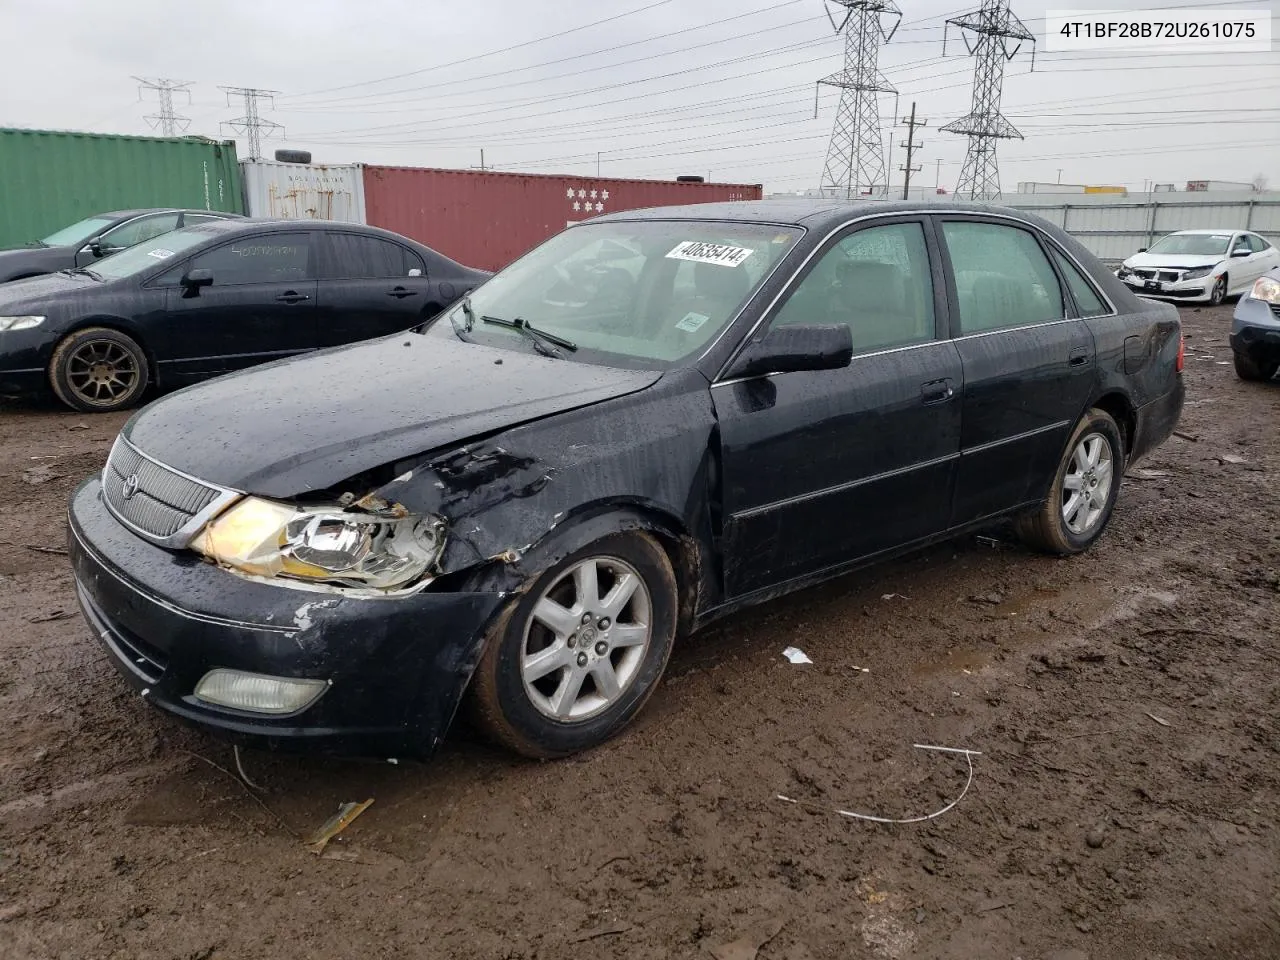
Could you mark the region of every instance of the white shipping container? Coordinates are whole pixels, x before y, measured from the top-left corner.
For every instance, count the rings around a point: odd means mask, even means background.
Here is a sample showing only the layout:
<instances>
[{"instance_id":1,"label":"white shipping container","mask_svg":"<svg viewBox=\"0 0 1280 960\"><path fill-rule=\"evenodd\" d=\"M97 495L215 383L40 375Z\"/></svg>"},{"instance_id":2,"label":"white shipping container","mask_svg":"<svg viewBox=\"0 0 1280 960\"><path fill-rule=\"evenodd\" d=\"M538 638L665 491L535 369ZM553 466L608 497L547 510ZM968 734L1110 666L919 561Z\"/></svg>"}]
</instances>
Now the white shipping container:
<instances>
[{"instance_id":1,"label":"white shipping container","mask_svg":"<svg viewBox=\"0 0 1280 960\"><path fill-rule=\"evenodd\" d=\"M314 219L365 224L366 214L363 173L360 164L299 164L261 160L240 162L246 211L252 217L287 219Z\"/></svg>"}]
</instances>

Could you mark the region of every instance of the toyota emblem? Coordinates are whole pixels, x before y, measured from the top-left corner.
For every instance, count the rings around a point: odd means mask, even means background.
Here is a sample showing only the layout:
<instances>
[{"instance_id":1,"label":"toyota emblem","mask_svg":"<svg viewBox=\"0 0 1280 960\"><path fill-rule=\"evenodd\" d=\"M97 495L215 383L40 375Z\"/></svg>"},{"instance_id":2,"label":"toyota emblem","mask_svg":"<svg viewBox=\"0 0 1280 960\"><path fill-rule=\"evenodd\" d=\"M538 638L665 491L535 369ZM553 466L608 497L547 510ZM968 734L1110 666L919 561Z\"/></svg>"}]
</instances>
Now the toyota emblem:
<instances>
[{"instance_id":1,"label":"toyota emblem","mask_svg":"<svg viewBox=\"0 0 1280 960\"><path fill-rule=\"evenodd\" d=\"M130 500L139 491L139 479L137 474L132 474L124 480L122 492L124 500Z\"/></svg>"}]
</instances>

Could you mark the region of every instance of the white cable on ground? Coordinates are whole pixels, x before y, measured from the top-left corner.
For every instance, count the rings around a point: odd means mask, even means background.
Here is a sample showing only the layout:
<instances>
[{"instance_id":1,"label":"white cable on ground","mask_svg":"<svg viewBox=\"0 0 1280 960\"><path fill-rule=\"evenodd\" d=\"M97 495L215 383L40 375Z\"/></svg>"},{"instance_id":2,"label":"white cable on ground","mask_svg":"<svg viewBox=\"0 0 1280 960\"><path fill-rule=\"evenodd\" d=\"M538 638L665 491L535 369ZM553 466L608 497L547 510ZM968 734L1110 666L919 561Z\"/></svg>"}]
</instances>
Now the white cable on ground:
<instances>
[{"instance_id":1,"label":"white cable on ground","mask_svg":"<svg viewBox=\"0 0 1280 960\"><path fill-rule=\"evenodd\" d=\"M913 744L913 748L930 751L959 754L964 755L968 766L968 776L964 788L954 800L935 812L922 816L904 819L886 818L837 809L834 812L843 817L885 824L911 824L927 821L943 815L957 805L966 795L973 781L974 771L972 757L981 756L982 752L965 749L918 744ZM793 804L827 810L820 805L794 799L780 794L775 794L776 799Z\"/></svg>"},{"instance_id":2,"label":"white cable on ground","mask_svg":"<svg viewBox=\"0 0 1280 960\"><path fill-rule=\"evenodd\" d=\"M240 751L238 745L233 745L233 749L236 768L239 775L245 784L253 789L261 791L263 788L252 781L247 775L242 764Z\"/></svg>"}]
</instances>

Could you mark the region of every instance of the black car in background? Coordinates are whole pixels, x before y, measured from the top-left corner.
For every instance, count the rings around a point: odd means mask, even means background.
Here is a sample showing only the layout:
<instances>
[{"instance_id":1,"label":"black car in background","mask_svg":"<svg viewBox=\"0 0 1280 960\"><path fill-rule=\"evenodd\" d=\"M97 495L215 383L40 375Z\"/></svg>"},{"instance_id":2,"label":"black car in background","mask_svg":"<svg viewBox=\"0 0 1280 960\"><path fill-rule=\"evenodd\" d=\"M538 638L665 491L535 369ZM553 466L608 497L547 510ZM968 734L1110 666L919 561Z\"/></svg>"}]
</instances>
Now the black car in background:
<instances>
[{"instance_id":1,"label":"black car in background","mask_svg":"<svg viewBox=\"0 0 1280 960\"><path fill-rule=\"evenodd\" d=\"M577 224L516 261L430 324L399 334L224 377L155 401L126 423L103 470L72 495L68 546L84 616L120 670L151 704L234 738L396 757L433 752L467 690L479 721L499 741L530 756L558 756L598 744L624 727L656 688L676 638L724 614L897 553L1011 517L1028 544L1059 555L1085 551L1105 532L1127 467L1170 436L1183 406L1182 335L1176 307L1137 298L1076 241L1042 219L982 205L761 201L633 211Z\"/></svg>"},{"instance_id":2,"label":"black car in background","mask_svg":"<svg viewBox=\"0 0 1280 960\"><path fill-rule=\"evenodd\" d=\"M160 208L108 212L93 216L63 228L40 240L34 240L19 248L0 250L0 283L55 272L59 270L90 266L100 259L179 228L217 220L240 218L237 214L214 211Z\"/></svg>"},{"instance_id":3,"label":"black car in background","mask_svg":"<svg viewBox=\"0 0 1280 960\"><path fill-rule=\"evenodd\" d=\"M368 226L317 221L267 221L239 219L210 222L174 231L85 267L0 285L0 396L38 393L50 387L65 404L82 411L113 411L136 404L150 383L165 390L267 361L402 330L431 317L484 280L488 273L467 268L414 241Z\"/></svg>"}]
</instances>

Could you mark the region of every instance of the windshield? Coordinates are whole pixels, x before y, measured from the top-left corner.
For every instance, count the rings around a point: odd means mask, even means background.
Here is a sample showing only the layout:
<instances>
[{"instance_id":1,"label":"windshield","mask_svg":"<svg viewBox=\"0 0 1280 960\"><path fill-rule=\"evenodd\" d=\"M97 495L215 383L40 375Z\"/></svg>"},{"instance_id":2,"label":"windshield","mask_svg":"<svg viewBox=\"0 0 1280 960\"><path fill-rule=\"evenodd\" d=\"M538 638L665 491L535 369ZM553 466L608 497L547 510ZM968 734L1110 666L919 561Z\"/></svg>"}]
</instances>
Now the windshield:
<instances>
[{"instance_id":1,"label":"windshield","mask_svg":"<svg viewBox=\"0 0 1280 960\"><path fill-rule=\"evenodd\" d=\"M627 367L667 368L701 351L724 328L772 269L803 234L798 227L694 220L690 221L641 221L589 224L568 229L510 265L471 294L469 315L466 300L447 314L454 330L460 338L518 349L531 349L530 332L510 326L518 319L535 331L573 344L573 358Z\"/></svg>"},{"instance_id":2,"label":"windshield","mask_svg":"<svg viewBox=\"0 0 1280 960\"><path fill-rule=\"evenodd\" d=\"M106 280L121 279L141 272L210 239L211 233L197 226L173 231L101 259L92 265L92 270Z\"/></svg>"},{"instance_id":3,"label":"windshield","mask_svg":"<svg viewBox=\"0 0 1280 960\"><path fill-rule=\"evenodd\" d=\"M1184 233L1166 236L1151 246L1147 252L1152 254L1193 255L1225 255L1231 238L1229 233L1199 234Z\"/></svg>"},{"instance_id":4,"label":"windshield","mask_svg":"<svg viewBox=\"0 0 1280 960\"><path fill-rule=\"evenodd\" d=\"M98 232L116 221L112 218L104 217L90 217L66 227L44 238L40 242L49 247L68 246L77 245L86 241Z\"/></svg>"}]
</instances>

